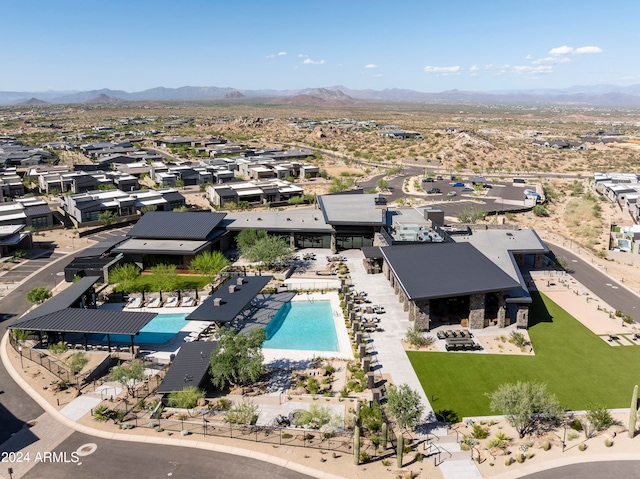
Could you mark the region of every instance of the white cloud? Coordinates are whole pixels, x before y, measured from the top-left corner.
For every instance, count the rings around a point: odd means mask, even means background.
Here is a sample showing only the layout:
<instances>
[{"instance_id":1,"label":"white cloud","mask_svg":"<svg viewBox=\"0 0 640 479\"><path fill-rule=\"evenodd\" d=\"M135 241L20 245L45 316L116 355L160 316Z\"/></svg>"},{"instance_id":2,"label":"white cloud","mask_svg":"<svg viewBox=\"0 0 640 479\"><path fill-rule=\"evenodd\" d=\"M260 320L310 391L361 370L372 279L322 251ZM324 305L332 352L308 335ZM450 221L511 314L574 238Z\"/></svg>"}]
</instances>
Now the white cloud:
<instances>
[{"instance_id":1,"label":"white cloud","mask_svg":"<svg viewBox=\"0 0 640 479\"><path fill-rule=\"evenodd\" d=\"M287 55L287 52L282 51L275 54L271 54L266 56L266 58L275 58L277 56L283 56Z\"/></svg>"},{"instance_id":2,"label":"white cloud","mask_svg":"<svg viewBox=\"0 0 640 479\"><path fill-rule=\"evenodd\" d=\"M363 68L370 69L375 69L379 67L375 64L368 64Z\"/></svg>"},{"instance_id":3,"label":"white cloud","mask_svg":"<svg viewBox=\"0 0 640 479\"><path fill-rule=\"evenodd\" d=\"M574 54L598 54L603 52L603 51L600 47L594 46L584 46L575 49Z\"/></svg>"},{"instance_id":4,"label":"white cloud","mask_svg":"<svg viewBox=\"0 0 640 479\"><path fill-rule=\"evenodd\" d=\"M382 74L376 74L372 76L376 77L381 77L384 75Z\"/></svg>"},{"instance_id":5,"label":"white cloud","mask_svg":"<svg viewBox=\"0 0 640 479\"><path fill-rule=\"evenodd\" d=\"M299 54L298 57L301 58L308 58L309 56L310 55L303 54Z\"/></svg>"},{"instance_id":6,"label":"white cloud","mask_svg":"<svg viewBox=\"0 0 640 479\"><path fill-rule=\"evenodd\" d=\"M531 54L529 54L525 56L525 59L529 60L533 58Z\"/></svg>"},{"instance_id":7,"label":"white cloud","mask_svg":"<svg viewBox=\"0 0 640 479\"><path fill-rule=\"evenodd\" d=\"M283 56L287 55L287 52L283 51L280 52L279 51L277 55L279 56Z\"/></svg>"},{"instance_id":8,"label":"white cloud","mask_svg":"<svg viewBox=\"0 0 640 479\"><path fill-rule=\"evenodd\" d=\"M470 73L471 72L476 72L480 70L480 68L476 65L474 65L469 68Z\"/></svg>"},{"instance_id":9,"label":"white cloud","mask_svg":"<svg viewBox=\"0 0 640 479\"><path fill-rule=\"evenodd\" d=\"M566 46L557 47L550 50L548 54L553 56L564 55L570 54L574 52L574 48L569 46L564 45Z\"/></svg>"},{"instance_id":10,"label":"white cloud","mask_svg":"<svg viewBox=\"0 0 640 479\"><path fill-rule=\"evenodd\" d=\"M435 66L427 66L422 70L426 73L433 73L443 75L458 75L460 71L460 66L443 67Z\"/></svg>"},{"instance_id":11,"label":"white cloud","mask_svg":"<svg viewBox=\"0 0 640 479\"><path fill-rule=\"evenodd\" d=\"M316 65L325 63L325 60L321 60L315 61L309 58L306 58L303 63L306 64L314 64Z\"/></svg>"},{"instance_id":12,"label":"white cloud","mask_svg":"<svg viewBox=\"0 0 640 479\"><path fill-rule=\"evenodd\" d=\"M519 74L548 74L553 73L553 67L546 65L541 65L539 66L513 66L512 69L513 72Z\"/></svg>"},{"instance_id":13,"label":"white cloud","mask_svg":"<svg viewBox=\"0 0 640 479\"><path fill-rule=\"evenodd\" d=\"M510 70L511 66L507 64L501 65L489 64L484 67L485 71L493 73L495 75L502 75L506 73Z\"/></svg>"},{"instance_id":14,"label":"white cloud","mask_svg":"<svg viewBox=\"0 0 640 479\"><path fill-rule=\"evenodd\" d=\"M534 60L531 63L535 65L552 64L569 63L571 62L570 58L561 56L548 56L550 57L545 57Z\"/></svg>"}]
</instances>

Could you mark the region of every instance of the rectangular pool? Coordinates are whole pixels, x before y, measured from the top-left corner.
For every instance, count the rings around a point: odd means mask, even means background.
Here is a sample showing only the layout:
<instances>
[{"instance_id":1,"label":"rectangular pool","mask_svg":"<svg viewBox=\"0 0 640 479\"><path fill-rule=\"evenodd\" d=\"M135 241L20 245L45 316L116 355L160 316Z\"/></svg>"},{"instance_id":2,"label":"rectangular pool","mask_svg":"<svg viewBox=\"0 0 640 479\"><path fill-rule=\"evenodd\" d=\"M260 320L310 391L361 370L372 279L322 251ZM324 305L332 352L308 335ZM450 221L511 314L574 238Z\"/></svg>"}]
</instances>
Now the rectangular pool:
<instances>
[{"instance_id":1,"label":"rectangular pool","mask_svg":"<svg viewBox=\"0 0 640 479\"><path fill-rule=\"evenodd\" d=\"M186 326L188 322L184 320L188 314L159 314L142 329L138 335L134 336L134 340L136 344L144 343L151 344L164 344L171 340L182 328ZM111 335L111 342L123 342L129 344L131 340L130 336L124 335ZM108 341L105 335L101 340Z\"/></svg>"},{"instance_id":2,"label":"rectangular pool","mask_svg":"<svg viewBox=\"0 0 640 479\"><path fill-rule=\"evenodd\" d=\"M269 349L310 350L338 352L339 346L330 301L295 301L285 303L271 320L265 329L267 337L263 347Z\"/></svg>"}]
</instances>

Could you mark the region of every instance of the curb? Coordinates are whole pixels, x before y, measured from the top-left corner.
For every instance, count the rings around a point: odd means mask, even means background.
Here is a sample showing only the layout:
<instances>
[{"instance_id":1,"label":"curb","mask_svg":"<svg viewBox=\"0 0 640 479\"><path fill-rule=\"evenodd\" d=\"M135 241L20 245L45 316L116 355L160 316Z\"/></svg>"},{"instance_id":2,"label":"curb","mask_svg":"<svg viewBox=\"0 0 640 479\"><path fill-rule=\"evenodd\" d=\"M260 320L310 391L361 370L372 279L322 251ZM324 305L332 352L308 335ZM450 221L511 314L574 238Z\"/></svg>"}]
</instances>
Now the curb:
<instances>
[{"instance_id":1,"label":"curb","mask_svg":"<svg viewBox=\"0 0 640 479\"><path fill-rule=\"evenodd\" d=\"M130 435L118 433L114 433L98 430L79 424L64 416L47 401L39 395L33 387L27 383L15 369L8 356L7 352L9 331L7 331L0 342L0 359L11 378L49 414L56 420L72 430L88 435L109 440L116 440L126 442L132 442L149 443L172 446L188 447L233 455L241 456L269 463L319 479L346 479L346 478L318 470L305 465L259 452L232 446L227 446L205 442L186 439L168 438L158 438L150 436Z\"/></svg>"}]
</instances>

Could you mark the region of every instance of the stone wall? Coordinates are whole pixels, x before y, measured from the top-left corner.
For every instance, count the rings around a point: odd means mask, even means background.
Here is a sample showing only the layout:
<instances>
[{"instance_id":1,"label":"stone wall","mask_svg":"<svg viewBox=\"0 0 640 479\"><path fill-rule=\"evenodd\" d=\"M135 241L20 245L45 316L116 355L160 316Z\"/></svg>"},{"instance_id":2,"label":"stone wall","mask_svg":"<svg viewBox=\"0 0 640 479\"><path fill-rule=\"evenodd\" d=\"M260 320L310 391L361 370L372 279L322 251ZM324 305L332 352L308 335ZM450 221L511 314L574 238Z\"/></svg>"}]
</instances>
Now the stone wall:
<instances>
[{"instance_id":1,"label":"stone wall","mask_svg":"<svg viewBox=\"0 0 640 479\"><path fill-rule=\"evenodd\" d=\"M516 317L516 323L518 328L528 329L529 321L529 309L528 305L518 305L518 309Z\"/></svg>"},{"instance_id":2,"label":"stone wall","mask_svg":"<svg viewBox=\"0 0 640 479\"><path fill-rule=\"evenodd\" d=\"M469 298L469 325L468 323L470 329L484 329L485 309L485 294L483 293L481 294L471 294Z\"/></svg>"},{"instance_id":3,"label":"stone wall","mask_svg":"<svg viewBox=\"0 0 640 479\"><path fill-rule=\"evenodd\" d=\"M506 302L505 298L503 294L499 294L498 304L497 321L497 326L501 328L506 327Z\"/></svg>"}]
</instances>

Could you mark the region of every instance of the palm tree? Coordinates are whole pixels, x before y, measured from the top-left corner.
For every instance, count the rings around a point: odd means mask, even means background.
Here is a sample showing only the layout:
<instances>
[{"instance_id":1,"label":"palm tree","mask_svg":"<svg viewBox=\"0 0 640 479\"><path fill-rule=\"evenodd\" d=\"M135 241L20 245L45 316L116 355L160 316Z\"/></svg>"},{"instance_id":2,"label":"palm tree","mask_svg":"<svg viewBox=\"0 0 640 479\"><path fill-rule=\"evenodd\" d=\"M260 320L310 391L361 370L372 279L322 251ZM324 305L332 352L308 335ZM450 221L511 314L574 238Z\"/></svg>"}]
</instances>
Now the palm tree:
<instances>
[{"instance_id":1,"label":"palm tree","mask_svg":"<svg viewBox=\"0 0 640 479\"><path fill-rule=\"evenodd\" d=\"M212 294L213 292L213 282L218 274L228 267L232 263L219 251L215 251L211 252L205 252L197 256L190 262L189 269L194 272L207 276L211 285L212 283Z\"/></svg>"}]
</instances>

